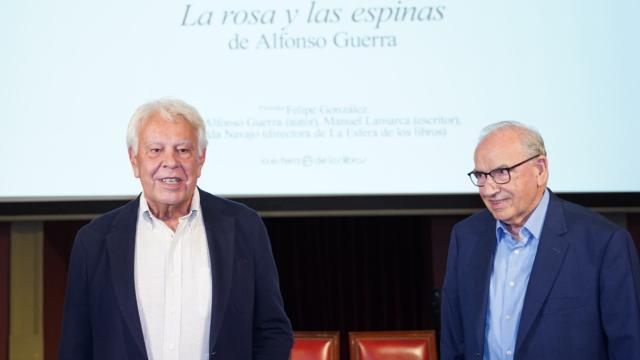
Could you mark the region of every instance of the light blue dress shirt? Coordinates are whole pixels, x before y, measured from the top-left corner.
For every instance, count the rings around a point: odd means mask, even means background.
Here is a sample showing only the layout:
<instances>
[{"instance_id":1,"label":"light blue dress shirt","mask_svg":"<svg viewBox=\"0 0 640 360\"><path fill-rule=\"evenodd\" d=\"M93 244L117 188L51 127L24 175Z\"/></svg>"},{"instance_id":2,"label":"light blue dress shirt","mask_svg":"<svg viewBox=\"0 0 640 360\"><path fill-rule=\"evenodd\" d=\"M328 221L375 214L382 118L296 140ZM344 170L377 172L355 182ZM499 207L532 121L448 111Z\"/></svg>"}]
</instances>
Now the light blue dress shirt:
<instances>
[{"instance_id":1,"label":"light blue dress shirt","mask_svg":"<svg viewBox=\"0 0 640 360\"><path fill-rule=\"evenodd\" d=\"M546 190L540 202L520 231L520 240L514 239L503 223L497 220L496 231L497 245L490 282L489 300L486 318L484 353L483 360L508 360L513 359L515 349L517 333L526 291L537 249L549 201L549 191Z\"/></svg>"}]
</instances>

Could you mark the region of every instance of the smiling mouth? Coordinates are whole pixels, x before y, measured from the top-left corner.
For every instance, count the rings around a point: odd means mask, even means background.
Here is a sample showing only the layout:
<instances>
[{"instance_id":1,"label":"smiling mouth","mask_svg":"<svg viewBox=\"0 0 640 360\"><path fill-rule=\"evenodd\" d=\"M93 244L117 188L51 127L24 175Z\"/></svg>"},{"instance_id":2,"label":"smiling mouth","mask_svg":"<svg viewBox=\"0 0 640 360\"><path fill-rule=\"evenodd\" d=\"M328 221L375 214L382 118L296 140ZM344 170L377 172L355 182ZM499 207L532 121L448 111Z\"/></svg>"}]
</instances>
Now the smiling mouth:
<instances>
[{"instance_id":1,"label":"smiling mouth","mask_svg":"<svg viewBox=\"0 0 640 360\"><path fill-rule=\"evenodd\" d=\"M173 185L180 184L178 183L182 182L182 179L175 177L165 177L167 178L162 178L161 180L164 184Z\"/></svg>"},{"instance_id":2,"label":"smiling mouth","mask_svg":"<svg viewBox=\"0 0 640 360\"><path fill-rule=\"evenodd\" d=\"M489 200L489 203L494 207L499 207L503 206L506 202L505 198L500 200Z\"/></svg>"}]
</instances>

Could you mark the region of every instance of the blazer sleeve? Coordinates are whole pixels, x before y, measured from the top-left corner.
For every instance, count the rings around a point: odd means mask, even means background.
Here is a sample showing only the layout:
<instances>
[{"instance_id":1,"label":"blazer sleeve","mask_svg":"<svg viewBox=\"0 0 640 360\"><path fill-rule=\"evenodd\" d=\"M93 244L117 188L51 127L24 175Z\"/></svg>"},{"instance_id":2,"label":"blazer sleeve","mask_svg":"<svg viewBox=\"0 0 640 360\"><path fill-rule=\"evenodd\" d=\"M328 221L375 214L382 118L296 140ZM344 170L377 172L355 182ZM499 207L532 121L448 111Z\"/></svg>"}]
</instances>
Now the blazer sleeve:
<instances>
[{"instance_id":1,"label":"blazer sleeve","mask_svg":"<svg viewBox=\"0 0 640 360\"><path fill-rule=\"evenodd\" d=\"M257 224L255 239L255 293L253 340L253 359L258 360L267 359L274 360L278 359L287 360L293 343L293 336L290 322L285 312L280 290L277 270L270 245L270 241L263 223L256 214Z\"/></svg>"},{"instance_id":2,"label":"blazer sleeve","mask_svg":"<svg viewBox=\"0 0 640 360\"><path fill-rule=\"evenodd\" d=\"M67 288L65 296L64 313L61 338L59 348L59 359L64 360L88 360L92 359L92 332L89 308L89 303L88 280L86 262L86 252L84 246L82 231L75 238L71 253L68 274Z\"/></svg>"},{"instance_id":3,"label":"blazer sleeve","mask_svg":"<svg viewBox=\"0 0 640 360\"><path fill-rule=\"evenodd\" d=\"M458 244L455 226L451 233L445 278L442 292L441 319L441 360L445 360L464 359L464 335L458 289L458 270L457 268Z\"/></svg>"},{"instance_id":4,"label":"blazer sleeve","mask_svg":"<svg viewBox=\"0 0 640 360\"><path fill-rule=\"evenodd\" d=\"M603 326L607 340L607 345L610 359L640 359L640 270L637 250L629 233L625 230L619 228L611 235L603 256L599 282L600 292L600 308Z\"/></svg>"}]
</instances>

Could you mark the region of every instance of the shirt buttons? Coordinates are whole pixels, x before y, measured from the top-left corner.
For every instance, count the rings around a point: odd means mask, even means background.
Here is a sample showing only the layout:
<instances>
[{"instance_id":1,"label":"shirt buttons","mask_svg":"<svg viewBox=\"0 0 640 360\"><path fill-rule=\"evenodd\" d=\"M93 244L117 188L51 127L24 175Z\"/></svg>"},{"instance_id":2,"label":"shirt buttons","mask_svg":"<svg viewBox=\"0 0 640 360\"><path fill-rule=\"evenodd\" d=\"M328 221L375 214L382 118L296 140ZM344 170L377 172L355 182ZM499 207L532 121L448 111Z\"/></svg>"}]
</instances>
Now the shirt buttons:
<instances>
[{"instance_id":1,"label":"shirt buttons","mask_svg":"<svg viewBox=\"0 0 640 360\"><path fill-rule=\"evenodd\" d=\"M508 285L511 287L514 287L515 286L515 282L513 281L509 281Z\"/></svg>"},{"instance_id":2,"label":"shirt buttons","mask_svg":"<svg viewBox=\"0 0 640 360\"><path fill-rule=\"evenodd\" d=\"M506 320L510 320L511 319L511 315L506 315L505 318Z\"/></svg>"},{"instance_id":3,"label":"shirt buttons","mask_svg":"<svg viewBox=\"0 0 640 360\"><path fill-rule=\"evenodd\" d=\"M505 356L512 356L512 351L511 350L507 350L505 354L507 355Z\"/></svg>"},{"instance_id":4,"label":"shirt buttons","mask_svg":"<svg viewBox=\"0 0 640 360\"><path fill-rule=\"evenodd\" d=\"M521 252L519 251L521 250L517 249L512 252L515 252L513 253L517 255Z\"/></svg>"}]
</instances>

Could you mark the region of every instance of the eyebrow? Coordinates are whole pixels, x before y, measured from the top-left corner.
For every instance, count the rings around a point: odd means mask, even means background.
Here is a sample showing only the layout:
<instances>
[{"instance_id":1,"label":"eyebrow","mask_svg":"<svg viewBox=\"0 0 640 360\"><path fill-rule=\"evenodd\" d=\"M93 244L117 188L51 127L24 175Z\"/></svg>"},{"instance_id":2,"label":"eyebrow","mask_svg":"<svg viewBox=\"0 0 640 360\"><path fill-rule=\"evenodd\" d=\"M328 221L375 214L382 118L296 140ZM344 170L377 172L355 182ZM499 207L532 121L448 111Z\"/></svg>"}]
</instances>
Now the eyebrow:
<instances>
[{"instance_id":1,"label":"eyebrow","mask_svg":"<svg viewBox=\"0 0 640 360\"><path fill-rule=\"evenodd\" d=\"M158 145L167 146L174 146L189 145L193 145L196 144L192 141L183 141L175 143L170 143L159 141L150 141L145 143L144 144L144 145L149 146Z\"/></svg>"},{"instance_id":2,"label":"eyebrow","mask_svg":"<svg viewBox=\"0 0 640 360\"><path fill-rule=\"evenodd\" d=\"M493 168L487 171L486 172L481 170L475 169L472 171L474 172L489 173L494 170L505 168L509 168L509 165L504 164Z\"/></svg>"}]
</instances>

